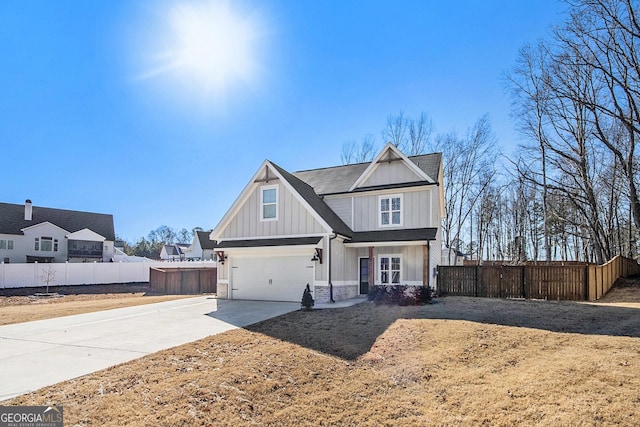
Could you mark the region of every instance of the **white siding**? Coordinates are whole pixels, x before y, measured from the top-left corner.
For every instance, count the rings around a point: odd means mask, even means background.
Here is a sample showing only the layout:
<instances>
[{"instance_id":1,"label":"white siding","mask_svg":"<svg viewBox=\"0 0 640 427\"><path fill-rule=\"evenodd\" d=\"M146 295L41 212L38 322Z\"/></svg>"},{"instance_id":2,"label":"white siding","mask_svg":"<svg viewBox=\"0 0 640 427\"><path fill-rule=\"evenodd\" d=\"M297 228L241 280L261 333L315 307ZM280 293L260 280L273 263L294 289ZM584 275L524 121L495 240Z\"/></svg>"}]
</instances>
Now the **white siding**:
<instances>
[{"instance_id":1,"label":"white siding","mask_svg":"<svg viewBox=\"0 0 640 427\"><path fill-rule=\"evenodd\" d=\"M351 227L353 226L352 221L353 221L352 212L352 197L343 197L337 198L325 197L324 201L342 220L345 224Z\"/></svg>"},{"instance_id":2,"label":"white siding","mask_svg":"<svg viewBox=\"0 0 640 427\"><path fill-rule=\"evenodd\" d=\"M379 163L371 175L359 187L364 187L403 183L414 182L423 180L402 161L392 161L394 162Z\"/></svg>"},{"instance_id":3,"label":"white siding","mask_svg":"<svg viewBox=\"0 0 640 427\"><path fill-rule=\"evenodd\" d=\"M282 183L278 183L278 219L274 221L260 221L260 196L261 186L257 186L221 234L221 238L248 238L293 235L315 234L324 232L323 227Z\"/></svg>"},{"instance_id":4,"label":"white siding","mask_svg":"<svg viewBox=\"0 0 640 427\"><path fill-rule=\"evenodd\" d=\"M403 198L402 217L403 215L402 226L397 228L417 228L440 227L439 220L435 221L439 215L437 211L434 215L432 207L434 200L437 202L437 191L434 191L431 188L418 191L398 191L388 194L402 194ZM355 226L351 229L358 231L385 230L391 227L380 227L378 218L379 212L378 202L380 193L375 194L361 195L355 196L354 207Z\"/></svg>"}]
</instances>

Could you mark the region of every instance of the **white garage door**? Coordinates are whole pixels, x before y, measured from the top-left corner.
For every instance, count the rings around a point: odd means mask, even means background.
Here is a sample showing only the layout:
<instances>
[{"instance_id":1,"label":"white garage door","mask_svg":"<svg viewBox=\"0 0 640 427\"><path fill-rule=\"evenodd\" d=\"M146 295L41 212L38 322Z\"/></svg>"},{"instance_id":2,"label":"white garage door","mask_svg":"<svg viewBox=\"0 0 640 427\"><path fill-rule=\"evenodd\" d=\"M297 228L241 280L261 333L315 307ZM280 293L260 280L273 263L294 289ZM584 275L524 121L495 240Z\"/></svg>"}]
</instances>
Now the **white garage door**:
<instances>
[{"instance_id":1,"label":"white garage door","mask_svg":"<svg viewBox=\"0 0 640 427\"><path fill-rule=\"evenodd\" d=\"M307 283L313 286L314 262L310 261L310 256L283 256L279 257L261 257L233 258L231 283L233 299L243 299L300 302Z\"/></svg>"}]
</instances>

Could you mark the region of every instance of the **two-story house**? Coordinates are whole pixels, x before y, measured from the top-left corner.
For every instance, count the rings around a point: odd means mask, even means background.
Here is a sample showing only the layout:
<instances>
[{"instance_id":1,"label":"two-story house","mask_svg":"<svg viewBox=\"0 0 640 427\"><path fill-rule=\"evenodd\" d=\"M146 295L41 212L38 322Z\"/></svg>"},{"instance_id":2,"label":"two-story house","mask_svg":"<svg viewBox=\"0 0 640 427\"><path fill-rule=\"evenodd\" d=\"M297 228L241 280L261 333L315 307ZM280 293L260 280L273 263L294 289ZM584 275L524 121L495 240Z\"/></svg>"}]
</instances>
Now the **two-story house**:
<instances>
[{"instance_id":1,"label":"two-story house","mask_svg":"<svg viewBox=\"0 0 640 427\"><path fill-rule=\"evenodd\" d=\"M210 239L215 241L218 258L218 296L236 299L300 301L306 284L310 285L317 302L337 301L368 293L369 287L375 284L397 284L435 287L436 269L441 259L441 220L444 215L442 156L438 153L407 157L392 144L387 144L372 162L289 173L268 159L263 163L210 235Z\"/></svg>"},{"instance_id":2,"label":"two-story house","mask_svg":"<svg viewBox=\"0 0 640 427\"><path fill-rule=\"evenodd\" d=\"M104 214L33 206L31 200L26 200L24 205L0 203L0 262L11 263L40 262L107 262L112 260L115 253L114 243L115 239L113 216L109 214Z\"/></svg>"}]
</instances>

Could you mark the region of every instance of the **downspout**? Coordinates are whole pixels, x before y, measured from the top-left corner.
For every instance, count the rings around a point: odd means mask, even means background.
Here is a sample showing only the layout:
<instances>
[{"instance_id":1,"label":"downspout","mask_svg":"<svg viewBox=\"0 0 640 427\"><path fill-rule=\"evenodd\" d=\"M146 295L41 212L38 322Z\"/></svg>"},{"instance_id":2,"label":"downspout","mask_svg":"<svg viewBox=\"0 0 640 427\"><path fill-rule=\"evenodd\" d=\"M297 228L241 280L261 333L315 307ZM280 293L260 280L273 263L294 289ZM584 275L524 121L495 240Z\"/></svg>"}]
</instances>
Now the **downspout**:
<instances>
[{"instance_id":1,"label":"downspout","mask_svg":"<svg viewBox=\"0 0 640 427\"><path fill-rule=\"evenodd\" d=\"M334 235L329 237L328 246L328 280L330 295L330 301L331 303L335 303L333 296L333 286L331 278L331 268L332 264L331 247L331 241L337 238L337 234L334 233Z\"/></svg>"}]
</instances>

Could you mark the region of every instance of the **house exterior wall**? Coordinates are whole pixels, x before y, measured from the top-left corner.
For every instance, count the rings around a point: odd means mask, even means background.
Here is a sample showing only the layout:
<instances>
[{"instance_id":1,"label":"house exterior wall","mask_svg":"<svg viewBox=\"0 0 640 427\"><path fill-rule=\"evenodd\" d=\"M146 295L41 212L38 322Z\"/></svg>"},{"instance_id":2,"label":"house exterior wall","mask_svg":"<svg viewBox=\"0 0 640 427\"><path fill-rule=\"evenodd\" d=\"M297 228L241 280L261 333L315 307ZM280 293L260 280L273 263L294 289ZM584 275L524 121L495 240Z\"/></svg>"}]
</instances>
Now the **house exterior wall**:
<instances>
[{"instance_id":1,"label":"house exterior wall","mask_svg":"<svg viewBox=\"0 0 640 427\"><path fill-rule=\"evenodd\" d=\"M278 183L278 219L273 221L261 221L260 216L261 205L260 200L261 186L257 186L233 218L221 233L221 238L252 238L294 235L304 235L320 233L324 231L321 225L288 190L282 183Z\"/></svg>"},{"instance_id":2,"label":"house exterior wall","mask_svg":"<svg viewBox=\"0 0 640 427\"><path fill-rule=\"evenodd\" d=\"M42 223L35 226L24 229L22 238L21 247L24 258L21 262L26 262L26 256L53 257L55 262L63 262L67 261L67 245L66 236L68 232L60 228L48 223ZM44 237L50 237L58 240L58 251L42 251L42 242L40 242L40 250L36 251L35 248L35 238L41 238Z\"/></svg>"},{"instance_id":3,"label":"house exterior wall","mask_svg":"<svg viewBox=\"0 0 640 427\"><path fill-rule=\"evenodd\" d=\"M349 195L350 196L326 196L324 199L325 203L335 212L346 225L353 229L353 225L354 219L352 214L353 210L353 196Z\"/></svg>"},{"instance_id":4,"label":"house exterior wall","mask_svg":"<svg viewBox=\"0 0 640 427\"><path fill-rule=\"evenodd\" d=\"M416 228L439 227L439 220L435 221L439 216L436 211L435 215L432 209L434 196L433 193L438 193L430 188L410 189L400 189L370 192L354 196L354 216L357 220L352 228L355 231L362 231L385 230L395 227L381 227L379 224L379 196L401 194L402 196L402 225L394 228Z\"/></svg>"},{"instance_id":5,"label":"house exterior wall","mask_svg":"<svg viewBox=\"0 0 640 427\"><path fill-rule=\"evenodd\" d=\"M359 186L362 187L384 185L413 182L423 180L415 172L410 170L404 162L394 161L395 162L379 163L371 175Z\"/></svg>"},{"instance_id":6,"label":"house exterior wall","mask_svg":"<svg viewBox=\"0 0 640 427\"><path fill-rule=\"evenodd\" d=\"M23 247L24 245L23 236L14 235L8 234L0 234L0 241L4 241L5 248L0 248L0 262L5 262L6 259L9 263L25 262L26 258ZM8 249L7 245L8 240L13 242L13 249Z\"/></svg>"}]
</instances>

